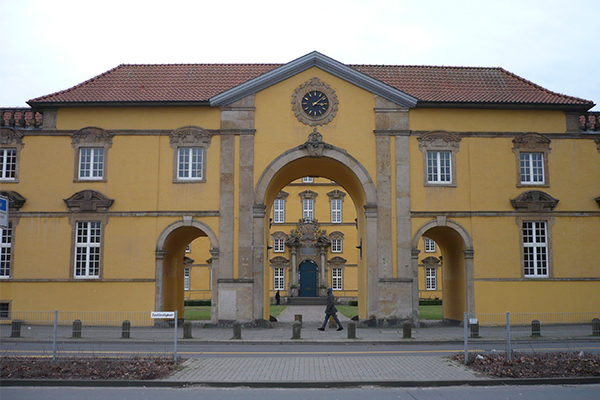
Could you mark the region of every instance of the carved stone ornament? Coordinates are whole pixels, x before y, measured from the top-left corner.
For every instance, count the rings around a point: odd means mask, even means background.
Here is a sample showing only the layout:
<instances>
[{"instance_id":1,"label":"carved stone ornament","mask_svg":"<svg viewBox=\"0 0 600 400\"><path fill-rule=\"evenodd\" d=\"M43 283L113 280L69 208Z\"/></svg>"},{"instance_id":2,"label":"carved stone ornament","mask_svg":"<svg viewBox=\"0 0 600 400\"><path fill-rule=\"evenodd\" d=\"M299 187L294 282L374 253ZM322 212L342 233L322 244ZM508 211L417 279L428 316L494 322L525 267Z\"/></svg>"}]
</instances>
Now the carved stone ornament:
<instances>
[{"instance_id":1,"label":"carved stone ornament","mask_svg":"<svg viewBox=\"0 0 600 400\"><path fill-rule=\"evenodd\" d=\"M327 193L328 197L331 199L341 199L343 200L346 195L344 192L337 189Z\"/></svg>"},{"instance_id":2,"label":"carved stone ornament","mask_svg":"<svg viewBox=\"0 0 600 400\"><path fill-rule=\"evenodd\" d=\"M292 108L297 119L302 123L306 125L313 126L325 125L332 121L337 113L339 101L335 92L331 87L323 82L318 77L313 77L308 81L299 86L294 92L292 96ZM302 99L309 91L318 91L323 93L329 99L329 107L322 115L316 116L307 115L302 109Z\"/></svg>"},{"instance_id":3,"label":"carved stone ornament","mask_svg":"<svg viewBox=\"0 0 600 400\"><path fill-rule=\"evenodd\" d=\"M19 211L22 207L26 201L26 199L17 192L15 191L0 191L0 195L8 198L9 204L9 211Z\"/></svg>"},{"instance_id":4,"label":"carved stone ornament","mask_svg":"<svg viewBox=\"0 0 600 400\"><path fill-rule=\"evenodd\" d=\"M600 197L599 197L594 199L600 207Z\"/></svg>"},{"instance_id":5,"label":"carved stone ornament","mask_svg":"<svg viewBox=\"0 0 600 400\"><path fill-rule=\"evenodd\" d=\"M67 199L63 200L71 212L84 212L107 211L113 204L114 200L107 197L103 194L97 191L91 190L84 190L76 193Z\"/></svg>"},{"instance_id":6,"label":"carved stone ornament","mask_svg":"<svg viewBox=\"0 0 600 400\"><path fill-rule=\"evenodd\" d=\"M429 256L422 260L422 264L426 266L432 267L439 266L441 260L435 257L431 256Z\"/></svg>"},{"instance_id":7,"label":"carved stone ornament","mask_svg":"<svg viewBox=\"0 0 600 400\"><path fill-rule=\"evenodd\" d=\"M430 132L423 135L418 138L420 148L459 148L460 137L449 132L445 131L433 131L435 132Z\"/></svg>"},{"instance_id":8,"label":"carved stone ornament","mask_svg":"<svg viewBox=\"0 0 600 400\"><path fill-rule=\"evenodd\" d=\"M328 260L328 264L333 265L346 265L344 264L348 261L347 260L339 256L336 256Z\"/></svg>"},{"instance_id":9,"label":"carved stone ornament","mask_svg":"<svg viewBox=\"0 0 600 400\"><path fill-rule=\"evenodd\" d=\"M324 142L321 134L314 128L313 132L310 133L307 141L302 145L298 147L302 150L307 149L309 157L313 157L317 158L322 157L324 149L333 149L333 146Z\"/></svg>"},{"instance_id":10,"label":"carved stone ornament","mask_svg":"<svg viewBox=\"0 0 600 400\"><path fill-rule=\"evenodd\" d=\"M175 130L170 133L170 144L173 145L200 144L206 147L210 145L213 134L204 129L196 126L185 126L179 128Z\"/></svg>"},{"instance_id":11,"label":"carved stone ornament","mask_svg":"<svg viewBox=\"0 0 600 400\"><path fill-rule=\"evenodd\" d=\"M543 135L536 133L532 132L528 132L520 135L514 138L513 141L514 147L520 149L535 150L539 150L548 149L551 141Z\"/></svg>"},{"instance_id":12,"label":"carved stone ornament","mask_svg":"<svg viewBox=\"0 0 600 400\"><path fill-rule=\"evenodd\" d=\"M540 212L545 211L552 211L556 206L559 201L543 191L533 190L522 193L514 199L510 200L513 207L518 211Z\"/></svg>"},{"instance_id":13,"label":"carved stone ornament","mask_svg":"<svg viewBox=\"0 0 600 400\"><path fill-rule=\"evenodd\" d=\"M11 128L0 128L0 145L23 145L22 139L24 135L20 132Z\"/></svg>"},{"instance_id":14,"label":"carved stone ornament","mask_svg":"<svg viewBox=\"0 0 600 400\"><path fill-rule=\"evenodd\" d=\"M194 260L189 257L185 256L184 255L184 259L183 262L185 266L190 265L194 263Z\"/></svg>"},{"instance_id":15,"label":"carved stone ornament","mask_svg":"<svg viewBox=\"0 0 600 400\"><path fill-rule=\"evenodd\" d=\"M291 247L316 247L329 246L330 240L325 230L321 230L317 221L315 220L309 221L302 219L294 230L291 231L286 240L286 244Z\"/></svg>"},{"instance_id":16,"label":"carved stone ornament","mask_svg":"<svg viewBox=\"0 0 600 400\"><path fill-rule=\"evenodd\" d=\"M110 134L101 128L95 127L85 127L73 133L72 138L72 145L84 144L85 145L107 145L112 146L112 139L113 135Z\"/></svg>"},{"instance_id":17,"label":"carved stone ornament","mask_svg":"<svg viewBox=\"0 0 600 400\"><path fill-rule=\"evenodd\" d=\"M290 264L289 263L289 260L286 258L282 256L276 256L270 260L270 263L273 265L281 266Z\"/></svg>"}]
</instances>

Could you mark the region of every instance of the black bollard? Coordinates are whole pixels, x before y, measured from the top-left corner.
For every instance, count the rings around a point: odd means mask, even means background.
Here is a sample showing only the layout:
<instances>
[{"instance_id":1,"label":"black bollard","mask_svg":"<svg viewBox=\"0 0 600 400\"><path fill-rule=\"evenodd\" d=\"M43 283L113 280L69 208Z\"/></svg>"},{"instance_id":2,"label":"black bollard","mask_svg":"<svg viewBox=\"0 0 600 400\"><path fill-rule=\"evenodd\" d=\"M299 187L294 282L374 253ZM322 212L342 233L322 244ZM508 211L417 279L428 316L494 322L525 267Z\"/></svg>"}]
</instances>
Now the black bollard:
<instances>
[{"instance_id":1,"label":"black bollard","mask_svg":"<svg viewBox=\"0 0 600 400\"><path fill-rule=\"evenodd\" d=\"M409 321L404 321L403 324L403 338L406 339L412 338L412 323Z\"/></svg>"},{"instance_id":2,"label":"black bollard","mask_svg":"<svg viewBox=\"0 0 600 400\"><path fill-rule=\"evenodd\" d=\"M541 325L539 320L533 320L531 324L531 337L534 338L541 337Z\"/></svg>"},{"instance_id":3,"label":"black bollard","mask_svg":"<svg viewBox=\"0 0 600 400\"><path fill-rule=\"evenodd\" d=\"M11 324L11 338L19 338L21 337L21 333L22 323L24 321L18 320L13 320Z\"/></svg>"},{"instance_id":4,"label":"black bollard","mask_svg":"<svg viewBox=\"0 0 600 400\"><path fill-rule=\"evenodd\" d=\"M183 338L186 339L192 339L192 326L191 321L185 321L183 324Z\"/></svg>"},{"instance_id":5,"label":"black bollard","mask_svg":"<svg viewBox=\"0 0 600 400\"><path fill-rule=\"evenodd\" d=\"M131 325L130 321L126 320L122 322L122 333L121 338L124 339L130 339Z\"/></svg>"},{"instance_id":6,"label":"black bollard","mask_svg":"<svg viewBox=\"0 0 600 400\"><path fill-rule=\"evenodd\" d=\"M600 336L600 319L598 318L594 318L592 321L592 336Z\"/></svg>"},{"instance_id":7,"label":"black bollard","mask_svg":"<svg viewBox=\"0 0 600 400\"><path fill-rule=\"evenodd\" d=\"M240 340L242 337L242 326L240 322L234 322L233 325L233 339Z\"/></svg>"},{"instance_id":8,"label":"black bollard","mask_svg":"<svg viewBox=\"0 0 600 400\"><path fill-rule=\"evenodd\" d=\"M81 320L77 319L73 321L72 330L72 338L81 338L82 336L82 324Z\"/></svg>"},{"instance_id":9,"label":"black bollard","mask_svg":"<svg viewBox=\"0 0 600 400\"><path fill-rule=\"evenodd\" d=\"M348 335L348 339L355 339L356 337L356 323L353 321L352 321L347 324Z\"/></svg>"},{"instance_id":10,"label":"black bollard","mask_svg":"<svg viewBox=\"0 0 600 400\"><path fill-rule=\"evenodd\" d=\"M290 339L301 339L301 329L302 325L300 321L295 321L293 324L292 334L292 338Z\"/></svg>"}]
</instances>

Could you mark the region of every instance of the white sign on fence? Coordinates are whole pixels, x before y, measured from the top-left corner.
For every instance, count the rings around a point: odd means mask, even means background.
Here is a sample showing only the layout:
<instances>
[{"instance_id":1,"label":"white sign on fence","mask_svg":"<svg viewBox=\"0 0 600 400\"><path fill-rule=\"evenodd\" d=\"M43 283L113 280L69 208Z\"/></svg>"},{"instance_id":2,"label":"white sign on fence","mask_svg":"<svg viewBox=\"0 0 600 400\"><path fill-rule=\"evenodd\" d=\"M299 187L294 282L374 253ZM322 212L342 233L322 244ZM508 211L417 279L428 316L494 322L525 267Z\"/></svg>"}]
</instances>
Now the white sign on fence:
<instances>
[{"instance_id":1,"label":"white sign on fence","mask_svg":"<svg viewBox=\"0 0 600 400\"><path fill-rule=\"evenodd\" d=\"M155 311L151 312L151 318L156 319L174 319L175 317L175 312L174 312Z\"/></svg>"},{"instance_id":2,"label":"white sign on fence","mask_svg":"<svg viewBox=\"0 0 600 400\"><path fill-rule=\"evenodd\" d=\"M8 228L9 221L8 216L9 202L8 198L4 196L0 196L0 228Z\"/></svg>"}]
</instances>

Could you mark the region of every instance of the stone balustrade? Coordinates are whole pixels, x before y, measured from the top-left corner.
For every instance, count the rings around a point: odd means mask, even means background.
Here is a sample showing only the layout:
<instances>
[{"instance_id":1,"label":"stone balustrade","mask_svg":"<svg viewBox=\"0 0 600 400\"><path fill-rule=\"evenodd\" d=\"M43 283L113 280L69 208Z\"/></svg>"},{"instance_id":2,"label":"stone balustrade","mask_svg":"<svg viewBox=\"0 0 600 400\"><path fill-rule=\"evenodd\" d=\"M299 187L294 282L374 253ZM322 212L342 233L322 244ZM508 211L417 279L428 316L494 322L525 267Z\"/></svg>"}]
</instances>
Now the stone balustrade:
<instances>
[{"instance_id":1,"label":"stone balustrade","mask_svg":"<svg viewBox=\"0 0 600 400\"><path fill-rule=\"evenodd\" d=\"M583 114L579 116L579 125L580 131L585 132L600 132L600 112L588 112L590 113Z\"/></svg>"},{"instance_id":2,"label":"stone balustrade","mask_svg":"<svg viewBox=\"0 0 600 400\"><path fill-rule=\"evenodd\" d=\"M42 129L43 125L44 115L43 111L27 108L0 108L0 128L6 127L20 129Z\"/></svg>"}]
</instances>

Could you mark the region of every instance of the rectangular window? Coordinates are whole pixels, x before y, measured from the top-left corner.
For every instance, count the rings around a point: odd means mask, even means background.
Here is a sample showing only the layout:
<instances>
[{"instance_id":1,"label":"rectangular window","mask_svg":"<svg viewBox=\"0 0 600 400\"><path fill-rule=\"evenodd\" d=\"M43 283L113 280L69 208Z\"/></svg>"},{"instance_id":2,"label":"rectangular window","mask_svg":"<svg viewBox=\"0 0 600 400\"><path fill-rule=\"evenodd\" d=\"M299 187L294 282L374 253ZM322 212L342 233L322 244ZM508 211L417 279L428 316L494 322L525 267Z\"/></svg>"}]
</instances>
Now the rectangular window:
<instances>
[{"instance_id":1,"label":"rectangular window","mask_svg":"<svg viewBox=\"0 0 600 400\"><path fill-rule=\"evenodd\" d=\"M191 268L188 267L184 268L184 290L190 290L190 269Z\"/></svg>"},{"instance_id":2,"label":"rectangular window","mask_svg":"<svg viewBox=\"0 0 600 400\"><path fill-rule=\"evenodd\" d=\"M98 278L100 274L101 235L101 222L81 221L77 223L75 253L75 278Z\"/></svg>"},{"instance_id":3,"label":"rectangular window","mask_svg":"<svg viewBox=\"0 0 600 400\"><path fill-rule=\"evenodd\" d=\"M5 180L16 180L17 162L17 149L0 149L0 179Z\"/></svg>"},{"instance_id":4,"label":"rectangular window","mask_svg":"<svg viewBox=\"0 0 600 400\"><path fill-rule=\"evenodd\" d=\"M199 180L203 179L203 167L204 149L201 147L180 147L178 150L178 168L177 177L181 180Z\"/></svg>"},{"instance_id":5,"label":"rectangular window","mask_svg":"<svg viewBox=\"0 0 600 400\"><path fill-rule=\"evenodd\" d=\"M436 290L437 288L437 278L436 273L437 275L437 269L435 268L426 268L426 290Z\"/></svg>"},{"instance_id":6,"label":"rectangular window","mask_svg":"<svg viewBox=\"0 0 600 400\"><path fill-rule=\"evenodd\" d=\"M331 242L331 252L334 253L341 253L342 251L342 239L332 239Z\"/></svg>"},{"instance_id":7,"label":"rectangular window","mask_svg":"<svg viewBox=\"0 0 600 400\"><path fill-rule=\"evenodd\" d=\"M303 179L303 183L313 183L314 181L313 177L304 177Z\"/></svg>"},{"instance_id":8,"label":"rectangular window","mask_svg":"<svg viewBox=\"0 0 600 400\"><path fill-rule=\"evenodd\" d=\"M11 319L10 312L10 302L0 302L0 319Z\"/></svg>"},{"instance_id":9,"label":"rectangular window","mask_svg":"<svg viewBox=\"0 0 600 400\"><path fill-rule=\"evenodd\" d=\"M436 244L434 240L427 238L425 238L424 241L424 246L425 252L436 252Z\"/></svg>"},{"instance_id":10,"label":"rectangular window","mask_svg":"<svg viewBox=\"0 0 600 400\"><path fill-rule=\"evenodd\" d=\"M285 221L285 199L275 199L274 203L274 207L273 222L276 223L284 223Z\"/></svg>"},{"instance_id":11,"label":"rectangular window","mask_svg":"<svg viewBox=\"0 0 600 400\"><path fill-rule=\"evenodd\" d=\"M448 183L452 182L451 171L452 171L451 164L451 151L427 151L427 180L431 183Z\"/></svg>"},{"instance_id":12,"label":"rectangular window","mask_svg":"<svg viewBox=\"0 0 600 400\"><path fill-rule=\"evenodd\" d=\"M273 251L276 252L285 252L285 240L283 239L278 238L273 240L274 245L273 246Z\"/></svg>"},{"instance_id":13,"label":"rectangular window","mask_svg":"<svg viewBox=\"0 0 600 400\"><path fill-rule=\"evenodd\" d=\"M104 178L104 148L80 148L79 169L79 179L86 180L96 180Z\"/></svg>"},{"instance_id":14,"label":"rectangular window","mask_svg":"<svg viewBox=\"0 0 600 400\"><path fill-rule=\"evenodd\" d=\"M342 221L342 200L340 199L331 199L331 222L334 223L341 223Z\"/></svg>"},{"instance_id":15,"label":"rectangular window","mask_svg":"<svg viewBox=\"0 0 600 400\"><path fill-rule=\"evenodd\" d=\"M285 290L285 269L283 268L274 268L274 290Z\"/></svg>"},{"instance_id":16,"label":"rectangular window","mask_svg":"<svg viewBox=\"0 0 600 400\"><path fill-rule=\"evenodd\" d=\"M524 221L522 228L523 246L524 276L529 277L548 277L548 252L547 233L546 222L542 221Z\"/></svg>"},{"instance_id":17,"label":"rectangular window","mask_svg":"<svg viewBox=\"0 0 600 400\"><path fill-rule=\"evenodd\" d=\"M343 269L341 268L333 268L331 269L332 273L332 289L335 290L343 290Z\"/></svg>"},{"instance_id":18,"label":"rectangular window","mask_svg":"<svg viewBox=\"0 0 600 400\"><path fill-rule=\"evenodd\" d=\"M0 279L5 279L10 278L10 272L12 249L12 226L10 222L7 228L0 228L1 237L0 248Z\"/></svg>"},{"instance_id":19,"label":"rectangular window","mask_svg":"<svg viewBox=\"0 0 600 400\"><path fill-rule=\"evenodd\" d=\"M190 242L186 248L185 252L187 253L191 253L191 244Z\"/></svg>"},{"instance_id":20,"label":"rectangular window","mask_svg":"<svg viewBox=\"0 0 600 400\"><path fill-rule=\"evenodd\" d=\"M543 153L520 153L520 177L522 184L544 184L544 170Z\"/></svg>"},{"instance_id":21,"label":"rectangular window","mask_svg":"<svg viewBox=\"0 0 600 400\"><path fill-rule=\"evenodd\" d=\"M314 200L312 199L303 199L303 218L307 221L312 221L314 217Z\"/></svg>"}]
</instances>

